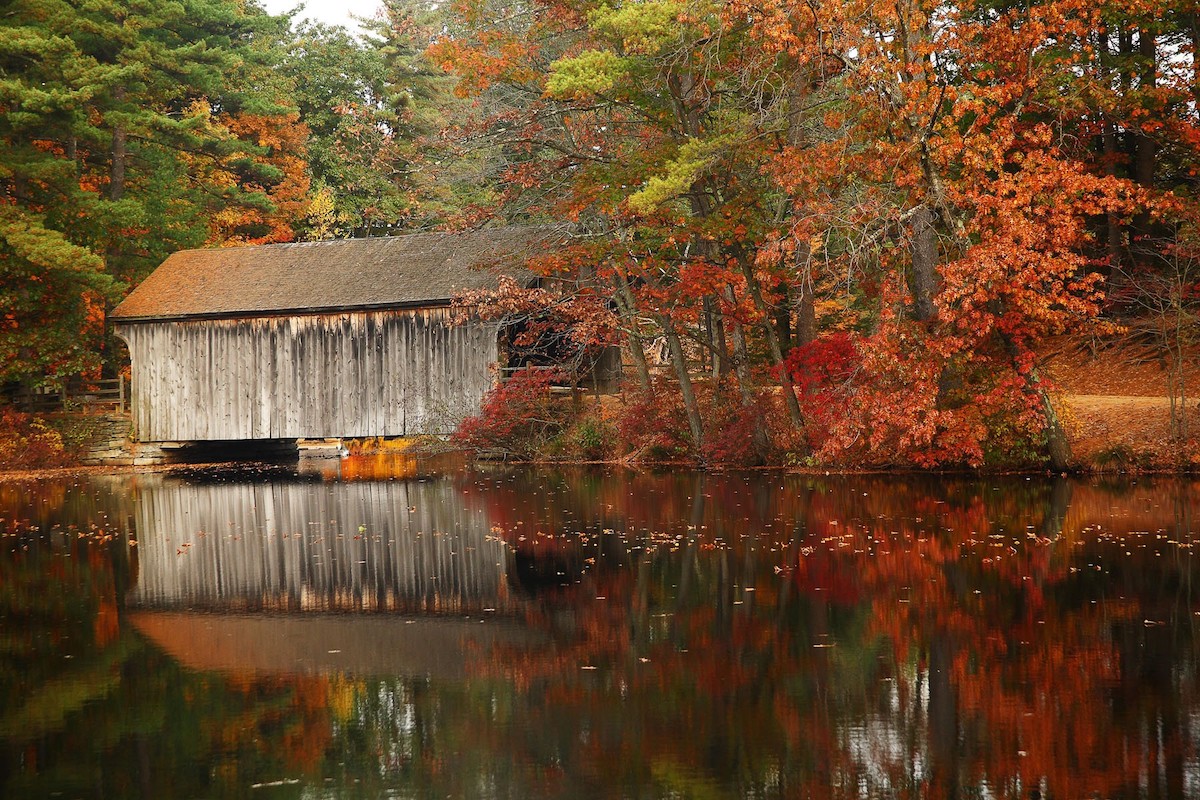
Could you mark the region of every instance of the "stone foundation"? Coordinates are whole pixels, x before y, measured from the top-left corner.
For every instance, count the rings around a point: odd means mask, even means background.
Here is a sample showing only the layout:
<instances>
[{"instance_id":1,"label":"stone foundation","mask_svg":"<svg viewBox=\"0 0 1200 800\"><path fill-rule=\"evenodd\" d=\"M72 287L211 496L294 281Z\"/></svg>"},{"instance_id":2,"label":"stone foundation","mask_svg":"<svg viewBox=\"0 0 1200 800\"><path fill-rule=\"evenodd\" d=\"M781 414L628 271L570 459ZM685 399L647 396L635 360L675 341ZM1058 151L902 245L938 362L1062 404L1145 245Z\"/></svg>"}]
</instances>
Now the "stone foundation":
<instances>
[{"instance_id":1,"label":"stone foundation","mask_svg":"<svg viewBox=\"0 0 1200 800\"><path fill-rule=\"evenodd\" d=\"M148 466L168 463L174 460L173 454L180 447L179 443L164 442L160 443L140 443L132 440L132 423L129 414L107 414L100 417L91 440L84 448L79 463L90 466Z\"/></svg>"}]
</instances>

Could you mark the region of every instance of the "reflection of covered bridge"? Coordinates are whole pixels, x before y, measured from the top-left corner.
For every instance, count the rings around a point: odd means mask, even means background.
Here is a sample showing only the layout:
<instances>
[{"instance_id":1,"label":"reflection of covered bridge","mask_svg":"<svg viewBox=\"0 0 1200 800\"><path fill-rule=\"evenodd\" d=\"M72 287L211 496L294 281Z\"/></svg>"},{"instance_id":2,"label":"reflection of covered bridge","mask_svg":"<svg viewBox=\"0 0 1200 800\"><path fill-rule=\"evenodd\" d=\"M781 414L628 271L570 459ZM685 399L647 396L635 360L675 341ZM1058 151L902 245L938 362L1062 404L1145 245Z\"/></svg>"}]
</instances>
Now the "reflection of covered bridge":
<instances>
[{"instance_id":1,"label":"reflection of covered bridge","mask_svg":"<svg viewBox=\"0 0 1200 800\"><path fill-rule=\"evenodd\" d=\"M213 610L316 610L461 611L503 607L508 596L506 546L491 535L486 512L465 508L451 480L328 483L302 482L209 485L150 479L140 484L136 515L139 577L127 601L133 607L161 609L202 608Z\"/></svg>"},{"instance_id":2,"label":"reflection of covered bridge","mask_svg":"<svg viewBox=\"0 0 1200 800\"><path fill-rule=\"evenodd\" d=\"M464 416L478 411L480 399L493 382L498 354L496 326L489 324L450 325L449 304L459 292L495 286L497 268L517 272L528 257L557 248L564 234L552 228L500 228L457 234L419 234L396 237L178 252L170 257L112 313L116 333L128 343L132 364L132 403L136 437L143 442L169 442L389 436L450 432Z\"/></svg>"}]
</instances>

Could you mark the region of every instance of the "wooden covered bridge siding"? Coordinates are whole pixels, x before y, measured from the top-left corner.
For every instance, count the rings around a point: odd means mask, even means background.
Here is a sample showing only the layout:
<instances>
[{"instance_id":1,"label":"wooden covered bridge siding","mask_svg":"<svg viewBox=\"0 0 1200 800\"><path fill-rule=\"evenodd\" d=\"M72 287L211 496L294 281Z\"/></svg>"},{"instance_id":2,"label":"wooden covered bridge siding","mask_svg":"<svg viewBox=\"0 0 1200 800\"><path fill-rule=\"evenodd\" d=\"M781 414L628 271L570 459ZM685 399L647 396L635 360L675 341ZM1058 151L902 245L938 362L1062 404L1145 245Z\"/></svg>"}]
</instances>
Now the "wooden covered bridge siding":
<instances>
[{"instance_id":1,"label":"wooden covered bridge siding","mask_svg":"<svg viewBox=\"0 0 1200 800\"><path fill-rule=\"evenodd\" d=\"M151 321L118 325L117 332L128 344L134 369L131 396L136 434L141 441L195 441L389 436L451 432L463 418L478 411L481 399L492 383L497 355L496 326L482 323L452 324L448 307L424 308L242 318Z\"/></svg>"}]
</instances>

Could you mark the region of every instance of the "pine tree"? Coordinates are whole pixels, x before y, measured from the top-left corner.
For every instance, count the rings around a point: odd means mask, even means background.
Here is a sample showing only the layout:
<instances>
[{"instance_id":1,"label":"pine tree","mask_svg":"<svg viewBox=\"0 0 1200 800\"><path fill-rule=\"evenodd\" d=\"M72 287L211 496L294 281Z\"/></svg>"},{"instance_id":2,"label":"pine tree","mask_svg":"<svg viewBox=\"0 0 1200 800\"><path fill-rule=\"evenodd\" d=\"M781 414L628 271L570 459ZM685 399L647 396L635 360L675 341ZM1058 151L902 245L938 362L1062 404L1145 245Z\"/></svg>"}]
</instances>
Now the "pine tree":
<instances>
[{"instance_id":1,"label":"pine tree","mask_svg":"<svg viewBox=\"0 0 1200 800\"><path fill-rule=\"evenodd\" d=\"M82 4L51 0L16 0L0 19L0 290L0 381L34 381L96 369L103 355L104 310L173 251L210 240L213 212L243 205L268 213L275 207L270 196L288 173L258 136L221 121L243 115L274 115L289 125L283 90L271 69L287 24L237 0L142 0L132 3L103 0Z\"/></svg>"}]
</instances>

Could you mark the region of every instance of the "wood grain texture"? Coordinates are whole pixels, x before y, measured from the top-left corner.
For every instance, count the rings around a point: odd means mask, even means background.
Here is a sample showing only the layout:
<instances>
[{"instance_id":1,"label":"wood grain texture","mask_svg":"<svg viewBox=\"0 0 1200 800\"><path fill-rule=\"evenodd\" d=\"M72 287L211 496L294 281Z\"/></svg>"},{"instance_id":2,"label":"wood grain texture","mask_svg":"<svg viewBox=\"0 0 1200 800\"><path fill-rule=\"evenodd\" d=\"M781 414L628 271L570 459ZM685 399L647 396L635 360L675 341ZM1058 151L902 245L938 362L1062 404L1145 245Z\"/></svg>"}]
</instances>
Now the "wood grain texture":
<instances>
[{"instance_id":1,"label":"wood grain texture","mask_svg":"<svg viewBox=\"0 0 1200 800\"><path fill-rule=\"evenodd\" d=\"M493 385L497 355L496 326L486 324L451 325L447 308L416 309L249 318L126 323L116 326L117 333L128 343L132 362L131 398L136 438L145 442L396 436L451 433L464 417L477 413L484 393Z\"/></svg>"}]
</instances>

